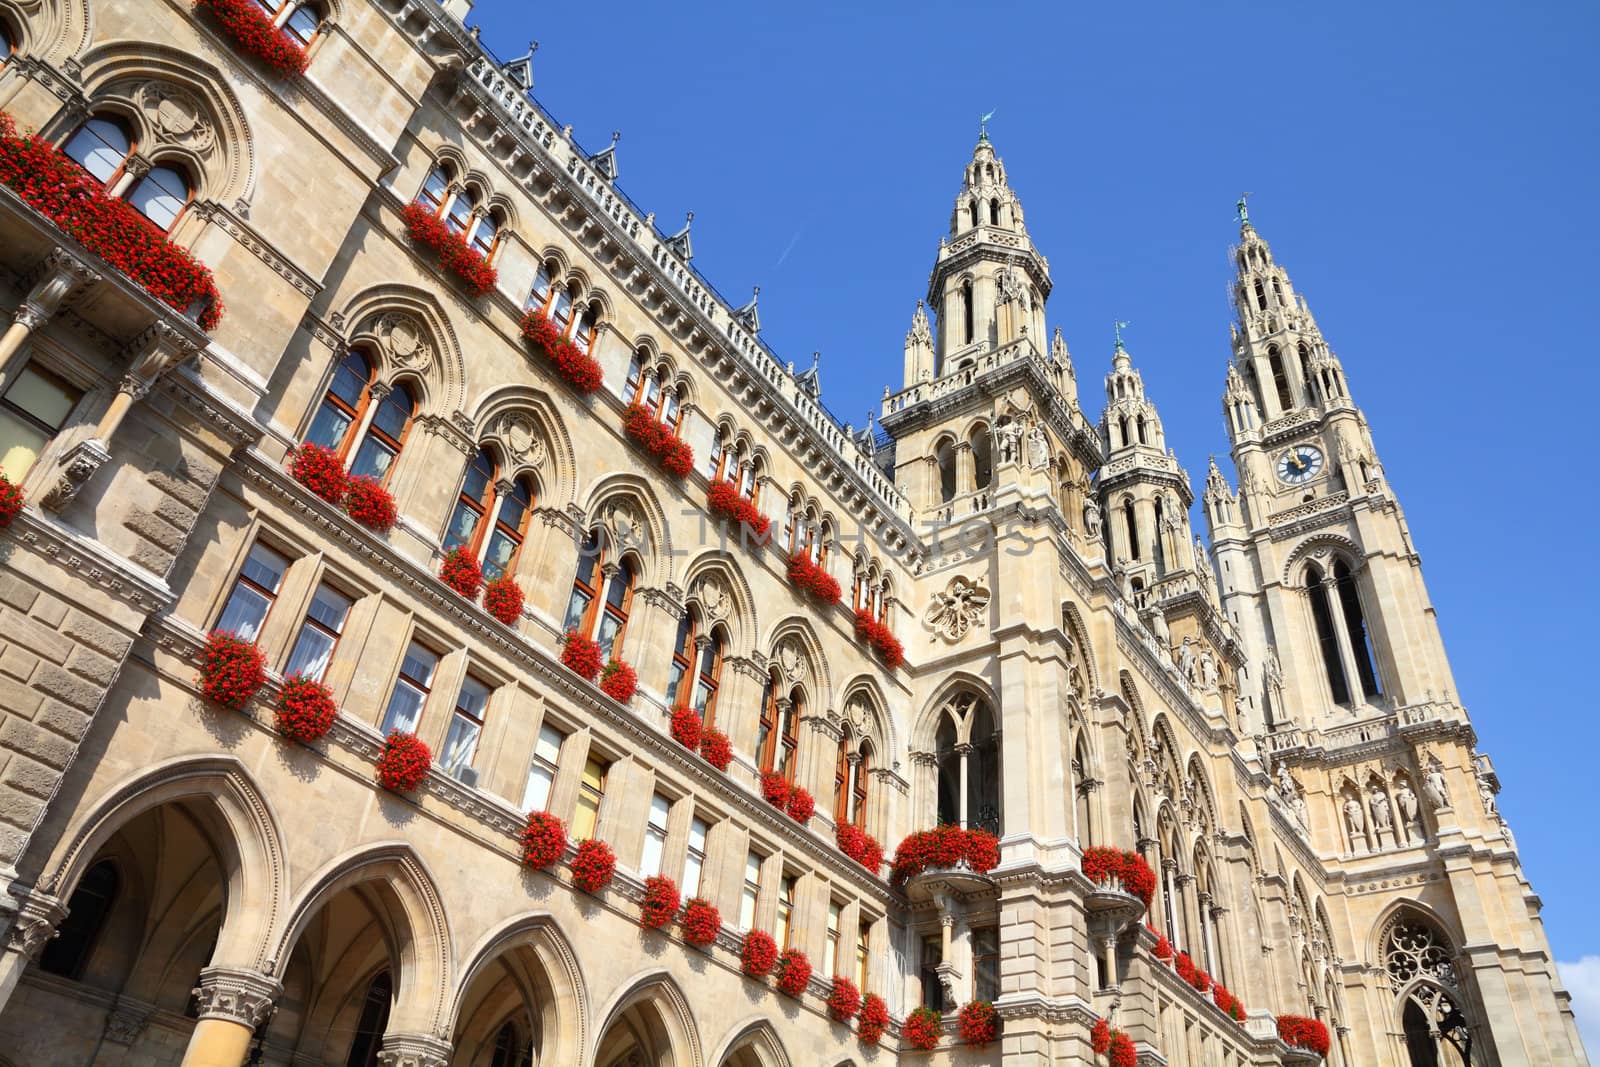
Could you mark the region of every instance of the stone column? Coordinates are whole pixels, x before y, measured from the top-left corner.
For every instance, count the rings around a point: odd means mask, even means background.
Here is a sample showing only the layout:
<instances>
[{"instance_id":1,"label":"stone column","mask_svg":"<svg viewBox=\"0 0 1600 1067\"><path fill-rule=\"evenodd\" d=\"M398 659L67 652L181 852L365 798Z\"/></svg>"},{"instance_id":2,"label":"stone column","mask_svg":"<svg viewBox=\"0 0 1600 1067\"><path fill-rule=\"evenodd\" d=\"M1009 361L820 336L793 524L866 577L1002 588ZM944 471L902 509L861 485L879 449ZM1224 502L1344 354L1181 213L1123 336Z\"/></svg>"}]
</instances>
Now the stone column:
<instances>
[{"instance_id":1,"label":"stone column","mask_svg":"<svg viewBox=\"0 0 1600 1067\"><path fill-rule=\"evenodd\" d=\"M9 385L22 363L14 358L25 340L48 321L65 302L78 291L101 280L101 276L64 249L57 247L45 258L41 274L15 313L12 324L0 338L0 395Z\"/></svg>"},{"instance_id":2,"label":"stone column","mask_svg":"<svg viewBox=\"0 0 1600 1067\"><path fill-rule=\"evenodd\" d=\"M278 979L252 971L220 967L208 967L201 971L199 986L195 987L199 1017L180 1067L239 1067L244 1062L254 1030L270 1016L275 999L283 992Z\"/></svg>"},{"instance_id":3,"label":"stone column","mask_svg":"<svg viewBox=\"0 0 1600 1067\"><path fill-rule=\"evenodd\" d=\"M41 893L31 893L21 898L9 929L3 953L0 957L0 1009L4 1008L27 964L37 958L47 942L54 937L59 923L66 917L67 911L60 899Z\"/></svg>"}]
</instances>

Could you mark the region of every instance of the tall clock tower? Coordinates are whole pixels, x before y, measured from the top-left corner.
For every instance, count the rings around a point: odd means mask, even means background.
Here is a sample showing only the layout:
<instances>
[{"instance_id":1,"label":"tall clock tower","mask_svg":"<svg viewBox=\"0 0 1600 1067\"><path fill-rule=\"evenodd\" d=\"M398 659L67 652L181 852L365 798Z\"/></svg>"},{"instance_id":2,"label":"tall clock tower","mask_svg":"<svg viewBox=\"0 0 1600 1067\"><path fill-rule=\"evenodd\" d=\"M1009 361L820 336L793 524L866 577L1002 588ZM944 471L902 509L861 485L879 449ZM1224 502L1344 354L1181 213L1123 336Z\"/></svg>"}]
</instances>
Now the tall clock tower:
<instances>
[{"instance_id":1,"label":"tall clock tower","mask_svg":"<svg viewBox=\"0 0 1600 1067\"><path fill-rule=\"evenodd\" d=\"M1326 727L1393 715L1397 709L1427 701L1455 702L1454 685L1403 512L1387 485L1365 418L1355 403L1343 368L1325 340L1303 298L1241 208L1241 242L1233 253L1233 300L1237 313L1223 403L1239 485L1236 497L1214 466L1204 496L1226 612L1235 621L1261 675L1242 684L1241 714L1251 729L1267 732L1289 726Z\"/></svg>"}]
</instances>

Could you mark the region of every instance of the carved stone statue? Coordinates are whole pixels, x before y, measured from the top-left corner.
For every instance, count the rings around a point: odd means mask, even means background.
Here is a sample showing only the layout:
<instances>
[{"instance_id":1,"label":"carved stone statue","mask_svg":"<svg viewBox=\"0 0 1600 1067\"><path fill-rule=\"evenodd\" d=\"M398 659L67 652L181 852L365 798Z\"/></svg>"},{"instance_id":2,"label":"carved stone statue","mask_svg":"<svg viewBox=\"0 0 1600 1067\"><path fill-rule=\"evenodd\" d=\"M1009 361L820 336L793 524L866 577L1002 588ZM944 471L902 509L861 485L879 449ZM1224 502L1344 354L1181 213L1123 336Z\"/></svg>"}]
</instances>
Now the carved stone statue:
<instances>
[{"instance_id":1,"label":"carved stone statue","mask_svg":"<svg viewBox=\"0 0 1600 1067\"><path fill-rule=\"evenodd\" d=\"M1439 766L1433 765L1425 774L1423 787L1424 793L1433 809L1437 810L1449 807L1449 797L1445 779Z\"/></svg>"},{"instance_id":2,"label":"carved stone statue","mask_svg":"<svg viewBox=\"0 0 1600 1067\"><path fill-rule=\"evenodd\" d=\"M1204 646L1201 651L1198 667L1201 688L1208 692L1214 692L1218 688L1219 680L1219 672L1216 659L1210 648Z\"/></svg>"},{"instance_id":3,"label":"carved stone statue","mask_svg":"<svg viewBox=\"0 0 1600 1067\"><path fill-rule=\"evenodd\" d=\"M1162 650L1170 655L1170 630L1163 612L1158 609L1152 609L1147 613L1146 618L1147 627L1161 646Z\"/></svg>"},{"instance_id":4,"label":"carved stone statue","mask_svg":"<svg viewBox=\"0 0 1600 1067\"><path fill-rule=\"evenodd\" d=\"M1494 792L1487 779L1480 777L1478 781L1478 787L1485 813L1492 818L1497 816L1497 804Z\"/></svg>"},{"instance_id":5,"label":"carved stone statue","mask_svg":"<svg viewBox=\"0 0 1600 1067\"><path fill-rule=\"evenodd\" d=\"M1092 541L1100 541L1102 536L1102 516L1099 506L1092 497L1087 497L1083 506L1083 519L1087 536Z\"/></svg>"},{"instance_id":6,"label":"carved stone statue","mask_svg":"<svg viewBox=\"0 0 1600 1067\"><path fill-rule=\"evenodd\" d=\"M1402 783L1396 794L1396 802L1403 820L1407 827L1414 827L1418 825L1419 809L1418 799L1408 784Z\"/></svg>"},{"instance_id":7,"label":"carved stone statue","mask_svg":"<svg viewBox=\"0 0 1600 1067\"><path fill-rule=\"evenodd\" d=\"M1365 825L1365 817L1362 804L1356 797L1351 796L1346 799L1343 807L1348 831L1353 846L1357 844L1365 846L1366 842Z\"/></svg>"},{"instance_id":8,"label":"carved stone statue","mask_svg":"<svg viewBox=\"0 0 1600 1067\"><path fill-rule=\"evenodd\" d=\"M1303 828L1309 828L1309 820L1308 805L1304 796L1297 791L1293 801L1293 806L1297 819Z\"/></svg>"},{"instance_id":9,"label":"carved stone statue","mask_svg":"<svg viewBox=\"0 0 1600 1067\"><path fill-rule=\"evenodd\" d=\"M1002 422L996 429L1002 463L1017 463L1020 459L1020 444L1023 431L1015 420Z\"/></svg>"},{"instance_id":10,"label":"carved stone statue","mask_svg":"<svg viewBox=\"0 0 1600 1067\"><path fill-rule=\"evenodd\" d=\"M1373 826L1376 831L1388 831L1391 826L1391 815L1389 798L1379 789L1375 786L1369 794Z\"/></svg>"},{"instance_id":11,"label":"carved stone statue","mask_svg":"<svg viewBox=\"0 0 1600 1067\"><path fill-rule=\"evenodd\" d=\"M1178 651L1178 664L1180 673L1185 680L1192 683L1196 682L1198 677L1196 672L1197 656L1192 637L1185 637Z\"/></svg>"},{"instance_id":12,"label":"carved stone statue","mask_svg":"<svg viewBox=\"0 0 1600 1067\"><path fill-rule=\"evenodd\" d=\"M1207 551L1200 537L1196 536L1194 542L1194 553L1195 567L1203 582L1210 584L1214 583L1215 579Z\"/></svg>"},{"instance_id":13,"label":"carved stone statue","mask_svg":"<svg viewBox=\"0 0 1600 1067\"><path fill-rule=\"evenodd\" d=\"M1030 469L1036 471L1045 470L1050 464L1050 451L1047 437L1042 427L1036 424L1032 428L1028 435L1029 457L1028 461Z\"/></svg>"}]
</instances>

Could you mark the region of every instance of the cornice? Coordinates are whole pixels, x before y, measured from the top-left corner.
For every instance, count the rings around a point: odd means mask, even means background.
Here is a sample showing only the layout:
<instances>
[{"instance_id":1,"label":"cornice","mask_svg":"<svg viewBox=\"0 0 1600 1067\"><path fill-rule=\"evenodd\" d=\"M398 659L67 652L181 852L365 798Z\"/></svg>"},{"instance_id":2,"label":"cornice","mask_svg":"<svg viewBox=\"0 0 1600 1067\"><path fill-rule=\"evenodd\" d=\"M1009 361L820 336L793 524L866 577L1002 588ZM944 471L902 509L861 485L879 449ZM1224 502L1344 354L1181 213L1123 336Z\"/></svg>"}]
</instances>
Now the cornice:
<instances>
[{"instance_id":1,"label":"cornice","mask_svg":"<svg viewBox=\"0 0 1600 1067\"><path fill-rule=\"evenodd\" d=\"M24 509L15 519L8 534L0 534L0 540L7 536L118 598L140 613L145 614L166 610L176 597L163 579L110 551L97 541L83 535L30 506Z\"/></svg>"},{"instance_id":2,"label":"cornice","mask_svg":"<svg viewBox=\"0 0 1600 1067\"><path fill-rule=\"evenodd\" d=\"M238 244L252 253L270 269L308 299L314 299L323 287L305 271L283 254L238 214L224 205L214 200L195 205L195 214L215 224L234 239Z\"/></svg>"}]
</instances>

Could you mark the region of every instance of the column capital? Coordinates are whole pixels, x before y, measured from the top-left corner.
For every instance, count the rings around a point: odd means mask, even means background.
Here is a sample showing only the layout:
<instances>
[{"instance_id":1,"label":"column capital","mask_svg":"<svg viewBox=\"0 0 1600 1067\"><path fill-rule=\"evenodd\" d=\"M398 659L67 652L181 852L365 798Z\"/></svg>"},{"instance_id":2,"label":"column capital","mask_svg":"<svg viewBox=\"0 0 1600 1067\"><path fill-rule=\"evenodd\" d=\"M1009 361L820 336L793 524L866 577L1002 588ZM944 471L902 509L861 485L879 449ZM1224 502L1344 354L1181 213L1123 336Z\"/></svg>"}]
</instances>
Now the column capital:
<instances>
[{"instance_id":1,"label":"column capital","mask_svg":"<svg viewBox=\"0 0 1600 1067\"><path fill-rule=\"evenodd\" d=\"M422 1034L386 1033L382 1039L378 1060L380 1067L449 1067L452 1050L450 1043L430 1035Z\"/></svg>"},{"instance_id":2,"label":"column capital","mask_svg":"<svg viewBox=\"0 0 1600 1067\"><path fill-rule=\"evenodd\" d=\"M221 967L207 967L200 972L199 984L194 990L200 1019L219 1019L235 1023L253 1030L266 1020L283 988L282 983L275 978L249 970Z\"/></svg>"},{"instance_id":3,"label":"column capital","mask_svg":"<svg viewBox=\"0 0 1600 1067\"><path fill-rule=\"evenodd\" d=\"M66 917L67 909L57 897L33 891L18 901L17 911L7 936L6 948L30 960L36 959L46 943L54 937L59 923Z\"/></svg>"}]
</instances>

